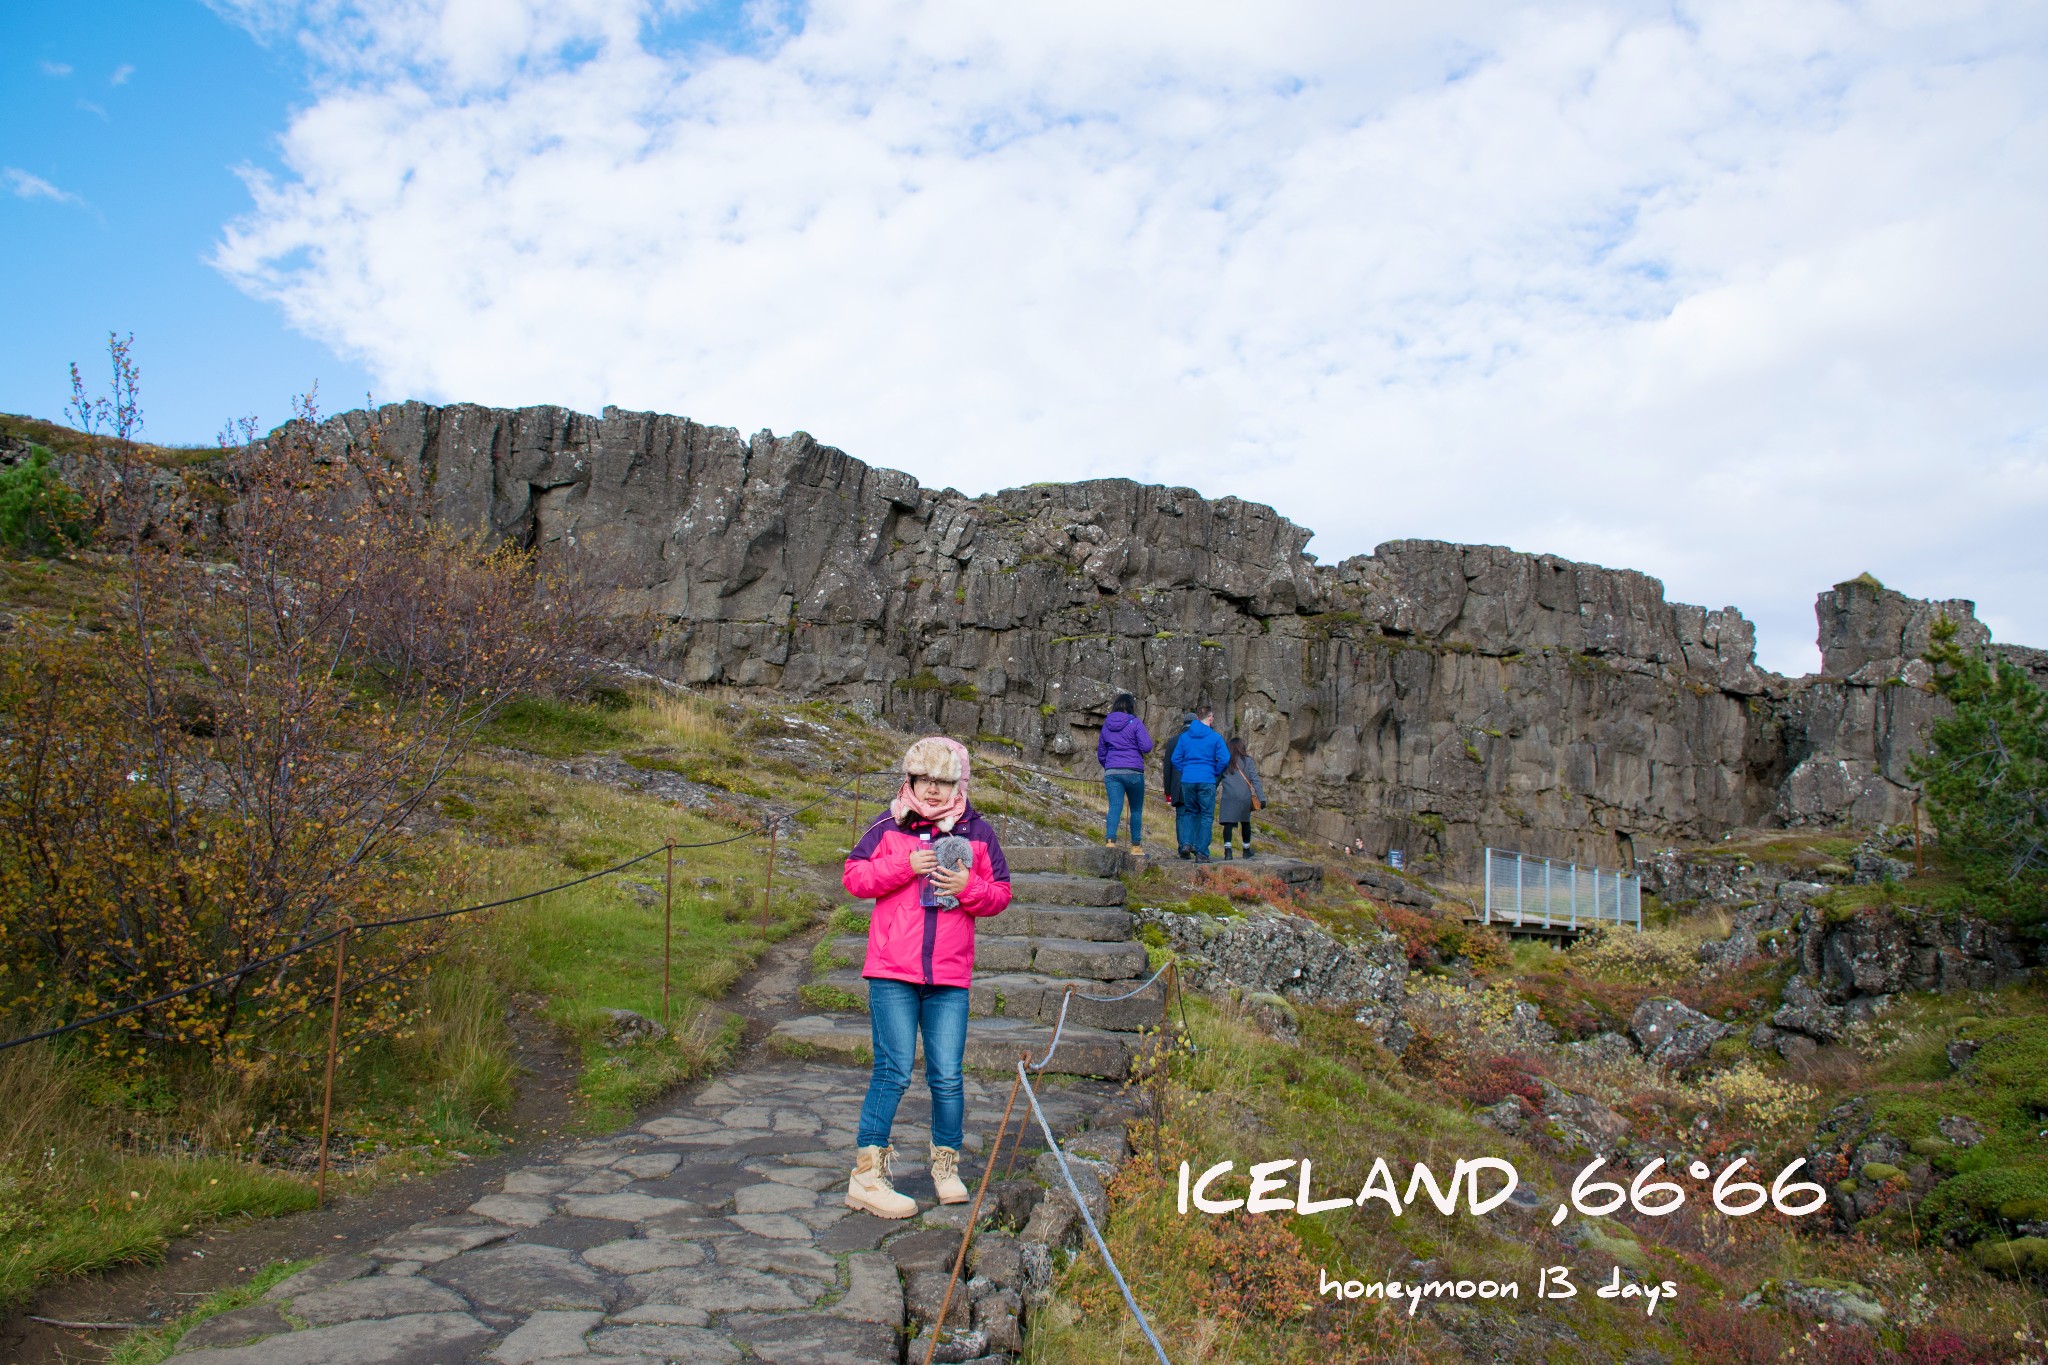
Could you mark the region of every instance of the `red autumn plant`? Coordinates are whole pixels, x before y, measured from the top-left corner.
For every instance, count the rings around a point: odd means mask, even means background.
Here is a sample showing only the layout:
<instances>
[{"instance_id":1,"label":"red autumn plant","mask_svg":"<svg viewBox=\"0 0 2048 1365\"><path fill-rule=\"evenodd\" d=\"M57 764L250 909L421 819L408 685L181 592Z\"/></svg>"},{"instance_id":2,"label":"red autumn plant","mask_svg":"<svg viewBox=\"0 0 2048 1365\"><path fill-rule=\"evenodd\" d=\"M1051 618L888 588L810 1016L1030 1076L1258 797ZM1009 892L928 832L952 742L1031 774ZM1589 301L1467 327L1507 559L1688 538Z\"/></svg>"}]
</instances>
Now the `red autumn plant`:
<instances>
[{"instance_id":1,"label":"red autumn plant","mask_svg":"<svg viewBox=\"0 0 2048 1365\"><path fill-rule=\"evenodd\" d=\"M323 445L310 403L297 421L265 442L246 438L223 456L230 503L220 546L164 531L153 473L122 440L102 443L103 543L115 587L85 621L26 623L0 653L0 974L17 1009L47 1020L123 1007L291 952L350 919L362 926L431 907L407 850L408 822L501 703L550 681L574 642L580 614L556 597L532 556L430 522L422 491L368 442L342 450ZM175 1046L246 1066L289 1050L282 1030L317 1001L332 965L325 952L297 955L125 1019L95 1035L99 1051L131 1062ZM353 937L349 1025L354 1032L396 1029L439 928L413 925ZM116 352L119 430L132 430L133 371Z\"/></svg>"}]
</instances>

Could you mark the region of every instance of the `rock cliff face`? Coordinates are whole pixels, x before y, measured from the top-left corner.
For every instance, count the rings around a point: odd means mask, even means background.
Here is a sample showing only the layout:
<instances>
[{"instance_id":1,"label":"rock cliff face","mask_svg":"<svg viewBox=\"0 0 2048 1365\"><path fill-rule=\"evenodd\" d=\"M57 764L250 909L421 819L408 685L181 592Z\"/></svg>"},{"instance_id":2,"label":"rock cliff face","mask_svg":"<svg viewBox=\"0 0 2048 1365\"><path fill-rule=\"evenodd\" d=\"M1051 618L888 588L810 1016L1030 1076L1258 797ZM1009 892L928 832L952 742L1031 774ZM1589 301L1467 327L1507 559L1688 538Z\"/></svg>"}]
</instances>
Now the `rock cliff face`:
<instances>
[{"instance_id":1,"label":"rock cliff face","mask_svg":"<svg viewBox=\"0 0 2048 1365\"><path fill-rule=\"evenodd\" d=\"M1092 773L1094 732L1116 691L1131 690L1161 741L1182 709L1206 698L1248 739L1282 820L1468 870L1486 843L1615 866L1642 841L1709 838L1739 825L1904 819L1903 764L1937 710L1913 661L1938 613L1985 640L1968 602L1916 603L1864 580L1841 585L1819 600L1826 674L1793 682L1756 669L1751 625L1736 611L1670 603L1651 577L1493 547L1402 540L1328 567L1303 552L1310 535L1262 505L1121 480L1017 488L975 499L863 463L804 434L752 436L659 414L405 404L332 418L328 439L377 437L386 453L431 475L439 515L572 557L661 624L655 653L682 680L830 695L870 705L893 721L1012 747L1026 758Z\"/></svg>"}]
</instances>

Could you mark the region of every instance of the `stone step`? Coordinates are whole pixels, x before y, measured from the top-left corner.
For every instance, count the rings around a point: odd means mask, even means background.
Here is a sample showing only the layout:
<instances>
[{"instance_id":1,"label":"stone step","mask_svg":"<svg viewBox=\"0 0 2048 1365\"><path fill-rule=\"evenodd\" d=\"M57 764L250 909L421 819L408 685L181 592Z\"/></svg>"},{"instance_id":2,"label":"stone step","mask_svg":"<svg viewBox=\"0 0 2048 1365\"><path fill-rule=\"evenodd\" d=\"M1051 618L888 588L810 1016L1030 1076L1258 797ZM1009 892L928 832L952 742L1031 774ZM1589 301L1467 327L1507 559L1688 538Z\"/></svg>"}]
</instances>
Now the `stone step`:
<instances>
[{"instance_id":1,"label":"stone step","mask_svg":"<svg viewBox=\"0 0 2048 1365\"><path fill-rule=\"evenodd\" d=\"M1000 916L984 921L980 927L985 931L997 931L1010 936L1034 936L1112 942L1129 941L1134 935L1135 919L1127 910L1112 907L1023 904L1014 901Z\"/></svg>"},{"instance_id":2,"label":"stone step","mask_svg":"<svg viewBox=\"0 0 2048 1365\"><path fill-rule=\"evenodd\" d=\"M1004 846L1004 853L1013 875L1020 873L1062 873L1089 877L1118 876L1130 869L1131 860L1126 850L1098 845L1068 846Z\"/></svg>"},{"instance_id":3,"label":"stone step","mask_svg":"<svg viewBox=\"0 0 2048 1365\"><path fill-rule=\"evenodd\" d=\"M1088 979L1059 978L1036 973L998 973L976 977L970 990L970 1016L974 1018L999 1017L1050 1023L1058 1021L1062 1000L1070 986L1075 992L1067 1008L1068 1023L1123 1033L1157 1027L1166 1019L1166 981L1155 981L1125 1001L1088 1000L1082 996L1119 996L1140 985L1137 979L1107 982ZM854 967L829 972L820 981L866 1003L868 984Z\"/></svg>"},{"instance_id":4,"label":"stone step","mask_svg":"<svg viewBox=\"0 0 2048 1365\"><path fill-rule=\"evenodd\" d=\"M1127 891L1121 882L1109 878L1077 876L1063 873L1012 873L1013 899L1035 904L1095 907L1124 905Z\"/></svg>"},{"instance_id":5,"label":"stone step","mask_svg":"<svg viewBox=\"0 0 2048 1365\"><path fill-rule=\"evenodd\" d=\"M975 968L978 973L1032 972L1056 977L1107 981L1140 978L1150 974L1145 948L1136 942L1104 942L1056 937L979 935L976 943ZM864 936L849 935L832 939L832 955L845 964L864 964L868 942Z\"/></svg>"},{"instance_id":6,"label":"stone step","mask_svg":"<svg viewBox=\"0 0 2048 1365\"><path fill-rule=\"evenodd\" d=\"M778 1023L770 1034L771 1045L794 1055L838 1058L863 1067L872 1063L870 1023L864 1014L808 1015ZM1048 1073L1126 1080L1133 1054L1151 1046L1151 1041L1132 1034L1111 1032L1074 1024L1070 1017L1056 1055L1046 1069ZM1029 1053L1033 1062L1043 1057L1053 1035L1050 1024L1006 1018L971 1019L965 1047L965 1064L972 1068L1012 1073L1020 1053Z\"/></svg>"}]
</instances>

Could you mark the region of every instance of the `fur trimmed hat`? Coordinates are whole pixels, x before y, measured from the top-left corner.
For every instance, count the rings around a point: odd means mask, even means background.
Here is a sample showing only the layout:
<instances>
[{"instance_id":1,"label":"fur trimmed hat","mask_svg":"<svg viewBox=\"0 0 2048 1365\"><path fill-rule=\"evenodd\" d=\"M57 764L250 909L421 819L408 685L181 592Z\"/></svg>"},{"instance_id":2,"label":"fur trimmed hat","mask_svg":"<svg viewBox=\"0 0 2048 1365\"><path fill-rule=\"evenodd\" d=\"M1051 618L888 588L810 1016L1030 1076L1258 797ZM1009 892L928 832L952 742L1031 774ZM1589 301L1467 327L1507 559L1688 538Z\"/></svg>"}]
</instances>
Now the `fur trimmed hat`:
<instances>
[{"instance_id":1,"label":"fur trimmed hat","mask_svg":"<svg viewBox=\"0 0 2048 1365\"><path fill-rule=\"evenodd\" d=\"M934 736L917 740L907 750L903 758L902 769L905 774L927 775L945 781L958 782L963 775L962 748L955 742L942 737Z\"/></svg>"}]
</instances>

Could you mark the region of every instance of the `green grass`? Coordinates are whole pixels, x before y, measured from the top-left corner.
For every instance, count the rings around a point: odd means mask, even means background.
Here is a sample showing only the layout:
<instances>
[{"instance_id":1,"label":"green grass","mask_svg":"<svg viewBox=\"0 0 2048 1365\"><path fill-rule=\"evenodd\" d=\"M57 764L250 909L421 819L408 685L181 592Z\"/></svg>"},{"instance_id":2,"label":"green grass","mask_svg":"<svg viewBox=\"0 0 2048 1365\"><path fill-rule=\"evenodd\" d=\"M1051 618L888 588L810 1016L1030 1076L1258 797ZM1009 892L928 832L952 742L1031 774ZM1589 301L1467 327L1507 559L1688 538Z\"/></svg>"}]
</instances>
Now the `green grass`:
<instances>
[{"instance_id":1,"label":"green grass","mask_svg":"<svg viewBox=\"0 0 2048 1365\"><path fill-rule=\"evenodd\" d=\"M517 749L552 758L564 758L618 746L630 735L604 708L538 697L522 697L503 705L478 735L484 743Z\"/></svg>"},{"instance_id":2,"label":"green grass","mask_svg":"<svg viewBox=\"0 0 2048 1365\"><path fill-rule=\"evenodd\" d=\"M194 1327L209 1319L254 1303L272 1287L309 1265L310 1261L275 1262L244 1284L216 1292L170 1323L149 1331L133 1334L124 1339L108 1358L107 1365L156 1365L171 1355L185 1335Z\"/></svg>"},{"instance_id":3,"label":"green grass","mask_svg":"<svg viewBox=\"0 0 2048 1365\"><path fill-rule=\"evenodd\" d=\"M315 1196L310 1182L234 1159L125 1156L104 1151L67 1153L40 1171L8 1170L0 1210L0 1302L19 1303L41 1282L127 1264L158 1261L168 1240L200 1224L235 1215L264 1217L311 1208Z\"/></svg>"}]
</instances>

